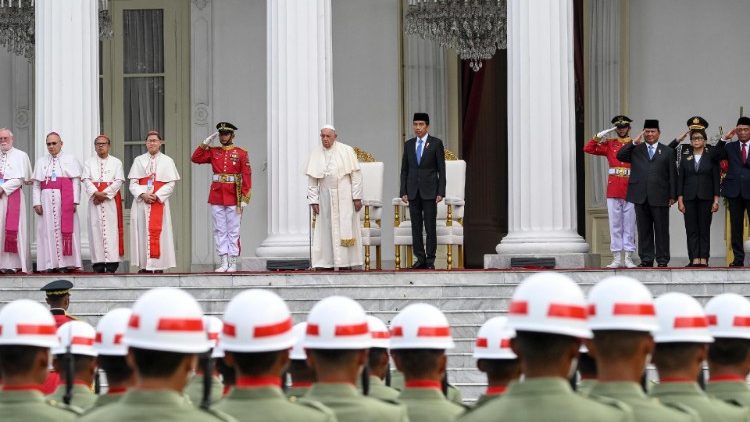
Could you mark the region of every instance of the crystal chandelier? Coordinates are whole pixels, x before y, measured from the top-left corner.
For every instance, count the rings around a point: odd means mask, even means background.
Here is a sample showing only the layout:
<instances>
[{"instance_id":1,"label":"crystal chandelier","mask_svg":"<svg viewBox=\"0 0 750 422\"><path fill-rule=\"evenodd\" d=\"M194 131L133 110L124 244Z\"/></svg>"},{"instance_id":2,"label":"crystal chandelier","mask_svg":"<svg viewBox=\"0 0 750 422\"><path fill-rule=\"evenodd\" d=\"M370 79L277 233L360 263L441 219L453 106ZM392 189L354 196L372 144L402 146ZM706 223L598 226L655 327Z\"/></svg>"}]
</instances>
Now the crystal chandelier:
<instances>
[{"instance_id":1,"label":"crystal chandelier","mask_svg":"<svg viewBox=\"0 0 750 422\"><path fill-rule=\"evenodd\" d=\"M6 48L10 53L25 57L30 61L34 58L35 28L35 17L34 0L0 0L0 45ZM108 0L99 0L99 39L111 38L113 34L111 17L108 7Z\"/></svg>"},{"instance_id":2,"label":"crystal chandelier","mask_svg":"<svg viewBox=\"0 0 750 422\"><path fill-rule=\"evenodd\" d=\"M405 23L405 33L412 35L419 35L424 39L435 40L441 47L454 49L462 60L468 60L474 71L478 71L482 66L482 61L490 59L497 49L505 49L507 40L506 25L506 0L409 0Z\"/></svg>"}]
</instances>

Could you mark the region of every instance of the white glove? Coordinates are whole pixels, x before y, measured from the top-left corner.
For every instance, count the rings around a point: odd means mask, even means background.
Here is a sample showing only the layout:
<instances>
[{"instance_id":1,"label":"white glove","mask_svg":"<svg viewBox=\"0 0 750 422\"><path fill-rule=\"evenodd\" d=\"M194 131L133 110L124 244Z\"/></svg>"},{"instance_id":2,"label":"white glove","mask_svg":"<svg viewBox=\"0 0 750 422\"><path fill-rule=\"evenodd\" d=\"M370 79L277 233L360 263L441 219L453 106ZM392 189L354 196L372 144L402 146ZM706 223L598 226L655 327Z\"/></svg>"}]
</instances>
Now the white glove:
<instances>
[{"instance_id":1,"label":"white glove","mask_svg":"<svg viewBox=\"0 0 750 422\"><path fill-rule=\"evenodd\" d=\"M203 145L210 145L214 140L218 138L218 132L215 132L207 137L203 142Z\"/></svg>"},{"instance_id":2,"label":"white glove","mask_svg":"<svg viewBox=\"0 0 750 422\"><path fill-rule=\"evenodd\" d=\"M613 128L606 129L598 133L597 133L596 137L600 139L604 138L606 135L616 130L616 127L611 127Z\"/></svg>"}]
</instances>

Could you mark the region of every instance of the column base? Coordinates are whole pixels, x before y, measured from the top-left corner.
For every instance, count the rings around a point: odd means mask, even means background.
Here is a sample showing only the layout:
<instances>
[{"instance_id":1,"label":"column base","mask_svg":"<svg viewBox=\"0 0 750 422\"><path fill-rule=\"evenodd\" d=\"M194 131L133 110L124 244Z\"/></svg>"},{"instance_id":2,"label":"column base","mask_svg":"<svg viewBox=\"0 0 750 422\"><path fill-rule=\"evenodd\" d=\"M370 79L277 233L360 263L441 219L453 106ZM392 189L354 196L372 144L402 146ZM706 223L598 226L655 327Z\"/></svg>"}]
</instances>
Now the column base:
<instances>
[{"instance_id":1,"label":"column base","mask_svg":"<svg viewBox=\"0 0 750 422\"><path fill-rule=\"evenodd\" d=\"M506 269L511 268L511 259L518 258L529 260L537 259L547 261L554 258L554 269L571 269L595 267L599 267L600 257L598 254L583 253L573 253L571 254L484 254L484 269Z\"/></svg>"},{"instance_id":2,"label":"column base","mask_svg":"<svg viewBox=\"0 0 750 422\"><path fill-rule=\"evenodd\" d=\"M263 258L310 258L310 253L309 239L307 236L289 235L273 235L266 238L256 250L256 256Z\"/></svg>"}]
</instances>

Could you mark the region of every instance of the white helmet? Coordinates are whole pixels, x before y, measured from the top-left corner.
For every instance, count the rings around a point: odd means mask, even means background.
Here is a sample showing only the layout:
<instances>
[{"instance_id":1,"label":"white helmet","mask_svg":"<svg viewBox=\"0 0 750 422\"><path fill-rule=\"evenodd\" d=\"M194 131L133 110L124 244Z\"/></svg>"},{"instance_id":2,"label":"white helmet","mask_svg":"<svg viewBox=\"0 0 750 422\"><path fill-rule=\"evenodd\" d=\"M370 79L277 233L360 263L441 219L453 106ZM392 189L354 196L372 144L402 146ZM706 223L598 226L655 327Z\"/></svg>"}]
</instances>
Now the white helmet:
<instances>
[{"instance_id":1,"label":"white helmet","mask_svg":"<svg viewBox=\"0 0 750 422\"><path fill-rule=\"evenodd\" d=\"M533 275L525 279L515 290L509 309L508 325L516 331L525 331L554 334L590 339L593 335L587 324L587 308L584 294L572 279L562 274L553 272L541 272Z\"/></svg>"},{"instance_id":2,"label":"white helmet","mask_svg":"<svg viewBox=\"0 0 750 422\"><path fill-rule=\"evenodd\" d=\"M79 320L74 320L61 325L57 330L57 335L60 341L60 346L51 349L51 354L56 355L66 354L69 345L72 354L90 356L96 357L99 353L93 348L96 337L96 331L94 327L87 323Z\"/></svg>"},{"instance_id":3,"label":"white helmet","mask_svg":"<svg viewBox=\"0 0 750 422\"><path fill-rule=\"evenodd\" d=\"M369 349L371 342L371 338L366 315L360 304L350 298L341 296L331 296L320 301L314 305L308 316L305 339L302 345L307 349L339 349L350 350Z\"/></svg>"},{"instance_id":4,"label":"white helmet","mask_svg":"<svg viewBox=\"0 0 750 422\"><path fill-rule=\"evenodd\" d=\"M292 331L293 323L290 312L285 302L276 294L267 290L253 289L242 292L233 298L226 307L224 317L224 327L222 339L222 348L227 351L238 352L265 352L286 350L293 346L294 342Z\"/></svg>"},{"instance_id":5,"label":"white helmet","mask_svg":"<svg viewBox=\"0 0 750 422\"><path fill-rule=\"evenodd\" d=\"M37 346L35 347L50 348L56 347L60 344L56 334L57 328L53 317L49 310L38 302L25 299L21 299L9 303L0 310L0 345Z\"/></svg>"},{"instance_id":6,"label":"white helmet","mask_svg":"<svg viewBox=\"0 0 750 422\"><path fill-rule=\"evenodd\" d=\"M588 295L588 325L591 330L620 330L650 332L654 332L659 329L652 295L648 289L639 281L633 278L625 276L612 276L604 279L591 288Z\"/></svg>"},{"instance_id":7,"label":"white helmet","mask_svg":"<svg viewBox=\"0 0 750 422\"><path fill-rule=\"evenodd\" d=\"M384 322L378 318L371 315L367 315L368 326L372 337L370 348L380 348L389 349L390 345L390 333Z\"/></svg>"},{"instance_id":8,"label":"white helmet","mask_svg":"<svg viewBox=\"0 0 750 422\"><path fill-rule=\"evenodd\" d=\"M445 316L439 309L432 305L423 303L415 303L407 306L393 318L391 325L391 349L451 349L455 347L451 334L450 326Z\"/></svg>"},{"instance_id":9,"label":"white helmet","mask_svg":"<svg viewBox=\"0 0 750 422\"><path fill-rule=\"evenodd\" d=\"M714 297L706 304L705 309L709 325L709 330L712 336L716 338L731 338L750 339L750 301L743 296L733 293L725 293Z\"/></svg>"},{"instance_id":10,"label":"white helmet","mask_svg":"<svg viewBox=\"0 0 750 422\"><path fill-rule=\"evenodd\" d=\"M96 328L96 339L94 345L94 349L99 355L116 356L125 356L127 353L127 347L121 342L133 311L127 308L119 308L108 312L99 321Z\"/></svg>"},{"instance_id":11,"label":"white helmet","mask_svg":"<svg viewBox=\"0 0 750 422\"><path fill-rule=\"evenodd\" d=\"M307 356L305 350L303 346L307 324L306 322L302 322L295 325L292 330L292 336L294 337L295 341L290 353L289 358L293 360L306 360Z\"/></svg>"},{"instance_id":12,"label":"white helmet","mask_svg":"<svg viewBox=\"0 0 750 422\"><path fill-rule=\"evenodd\" d=\"M221 334L223 330L223 322L217 316L203 316L204 325L206 329L208 339L212 349L211 358L217 358L224 357L223 349L221 347Z\"/></svg>"},{"instance_id":13,"label":"white helmet","mask_svg":"<svg viewBox=\"0 0 750 422\"><path fill-rule=\"evenodd\" d=\"M713 339L708 329L708 322L703 309L699 302L687 294L676 292L669 292L658 297L655 301L656 312L659 325L659 330L654 334L655 343L683 342L712 343Z\"/></svg>"},{"instance_id":14,"label":"white helmet","mask_svg":"<svg viewBox=\"0 0 750 422\"><path fill-rule=\"evenodd\" d=\"M161 287L150 290L142 295L133 305L132 314L123 341L127 346L151 350L181 353L202 353L207 351L210 347L203 321L203 313L199 304L191 295L180 289L169 287Z\"/></svg>"},{"instance_id":15,"label":"white helmet","mask_svg":"<svg viewBox=\"0 0 750 422\"><path fill-rule=\"evenodd\" d=\"M511 350L510 341L515 336L515 332L507 324L507 318L499 316L487 320L480 328L477 334L473 355L475 359L511 360L517 358L516 354Z\"/></svg>"}]
</instances>

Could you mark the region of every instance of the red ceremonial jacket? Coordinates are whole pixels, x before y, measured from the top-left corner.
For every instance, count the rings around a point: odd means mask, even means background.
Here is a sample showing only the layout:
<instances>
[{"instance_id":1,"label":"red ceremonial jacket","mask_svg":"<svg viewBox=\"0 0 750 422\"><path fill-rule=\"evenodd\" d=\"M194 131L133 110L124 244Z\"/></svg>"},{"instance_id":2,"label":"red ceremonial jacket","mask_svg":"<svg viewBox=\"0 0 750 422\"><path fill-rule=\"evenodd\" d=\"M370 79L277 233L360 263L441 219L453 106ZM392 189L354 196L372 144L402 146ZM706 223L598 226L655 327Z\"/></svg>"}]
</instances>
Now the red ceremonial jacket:
<instances>
[{"instance_id":1,"label":"red ceremonial jacket","mask_svg":"<svg viewBox=\"0 0 750 422\"><path fill-rule=\"evenodd\" d=\"M617 153L622 147L631 141L629 137L619 139L615 138L606 140L599 143L596 138L590 139L584 147L584 152L589 154L603 156L607 157L610 171L608 178L607 197L611 198L626 199L629 177L628 175L623 175L624 169L628 169L627 172L629 175L630 164L621 161L617 159ZM613 171L621 174L611 174Z\"/></svg>"},{"instance_id":2,"label":"red ceremonial jacket","mask_svg":"<svg viewBox=\"0 0 750 422\"><path fill-rule=\"evenodd\" d=\"M211 185L208 201L209 204L226 206L239 205L237 201L248 203L250 198L251 190L251 171L248 152L234 145L228 146L208 147L204 145L199 145L192 155L192 162L198 164L211 164L215 180L220 175L234 176L236 181L241 177L241 182L213 181Z\"/></svg>"}]
</instances>

